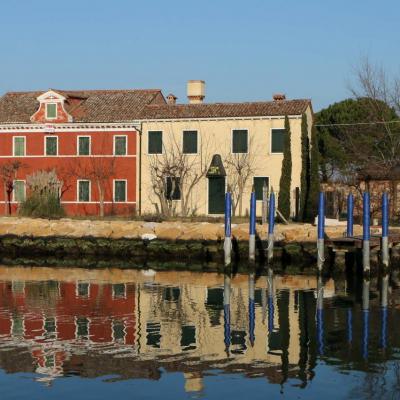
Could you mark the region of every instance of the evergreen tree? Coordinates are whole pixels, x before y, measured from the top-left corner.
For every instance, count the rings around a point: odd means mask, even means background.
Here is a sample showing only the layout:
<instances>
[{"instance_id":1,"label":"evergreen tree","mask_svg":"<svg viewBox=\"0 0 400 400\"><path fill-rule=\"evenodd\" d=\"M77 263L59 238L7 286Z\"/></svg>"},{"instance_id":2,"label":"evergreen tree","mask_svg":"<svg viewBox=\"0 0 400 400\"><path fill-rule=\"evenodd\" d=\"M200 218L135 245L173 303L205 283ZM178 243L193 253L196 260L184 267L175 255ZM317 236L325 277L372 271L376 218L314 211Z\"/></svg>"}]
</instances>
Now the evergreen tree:
<instances>
[{"instance_id":1,"label":"evergreen tree","mask_svg":"<svg viewBox=\"0 0 400 400\"><path fill-rule=\"evenodd\" d=\"M279 188L278 204L278 208L284 218L288 219L290 216L291 185L292 167L291 142L291 133L290 129L289 118L285 115L285 130L284 147L282 167Z\"/></svg>"},{"instance_id":2,"label":"evergreen tree","mask_svg":"<svg viewBox=\"0 0 400 400\"><path fill-rule=\"evenodd\" d=\"M311 221L317 215L318 201L318 194L320 190L319 164L319 156L318 139L317 130L314 125L312 129L311 140L311 145L310 168L310 177L309 196L308 201L309 205L308 210L308 217L307 219Z\"/></svg>"},{"instance_id":3,"label":"evergreen tree","mask_svg":"<svg viewBox=\"0 0 400 400\"><path fill-rule=\"evenodd\" d=\"M308 129L307 118L305 114L302 115L301 132L301 149L302 165L301 174L300 197L300 204L299 219L304 220L307 218L308 214L309 185L310 185L310 146L308 134Z\"/></svg>"}]
</instances>

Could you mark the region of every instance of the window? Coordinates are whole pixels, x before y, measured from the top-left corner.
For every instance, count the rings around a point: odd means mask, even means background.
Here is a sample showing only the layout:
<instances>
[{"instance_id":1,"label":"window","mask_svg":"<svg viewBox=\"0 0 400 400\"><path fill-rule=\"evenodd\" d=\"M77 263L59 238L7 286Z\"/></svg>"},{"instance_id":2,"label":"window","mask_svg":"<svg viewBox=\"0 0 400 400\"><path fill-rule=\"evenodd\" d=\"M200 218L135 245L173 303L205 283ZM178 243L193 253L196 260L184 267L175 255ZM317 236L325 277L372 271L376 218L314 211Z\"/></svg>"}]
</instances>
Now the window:
<instances>
[{"instance_id":1,"label":"window","mask_svg":"<svg viewBox=\"0 0 400 400\"><path fill-rule=\"evenodd\" d=\"M112 297L115 299L122 298L126 298L126 285L122 283L118 284L113 284L112 287Z\"/></svg>"},{"instance_id":2,"label":"window","mask_svg":"<svg viewBox=\"0 0 400 400\"><path fill-rule=\"evenodd\" d=\"M58 154L58 137L56 136L46 136L45 139L45 154L48 156L54 156Z\"/></svg>"},{"instance_id":3,"label":"window","mask_svg":"<svg viewBox=\"0 0 400 400\"><path fill-rule=\"evenodd\" d=\"M256 200L263 200L263 189L264 183L267 187L268 188L269 186L269 178L267 177L254 177L253 180L254 187L256 198Z\"/></svg>"},{"instance_id":4,"label":"window","mask_svg":"<svg viewBox=\"0 0 400 400\"><path fill-rule=\"evenodd\" d=\"M197 141L198 135L197 131L183 131L183 154L197 154Z\"/></svg>"},{"instance_id":5,"label":"window","mask_svg":"<svg viewBox=\"0 0 400 400\"><path fill-rule=\"evenodd\" d=\"M79 297L89 297L89 283L82 282L78 282L76 290L78 298Z\"/></svg>"},{"instance_id":6,"label":"window","mask_svg":"<svg viewBox=\"0 0 400 400\"><path fill-rule=\"evenodd\" d=\"M246 130L233 130L232 133L232 153L247 153L248 151L248 131Z\"/></svg>"},{"instance_id":7,"label":"window","mask_svg":"<svg viewBox=\"0 0 400 400\"><path fill-rule=\"evenodd\" d=\"M90 181L88 180L78 180L78 201L81 202L89 202L90 200Z\"/></svg>"},{"instance_id":8,"label":"window","mask_svg":"<svg viewBox=\"0 0 400 400\"><path fill-rule=\"evenodd\" d=\"M125 136L114 136L114 155L126 155L127 153L127 137Z\"/></svg>"},{"instance_id":9,"label":"window","mask_svg":"<svg viewBox=\"0 0 400 400\"><path fill-rule=\"evenodd\" d=\"M46 119L56 119L57 117L57 104L53 103L48 103L50 104L46 104Z\"/></svg>"},{"instance_id":10,"label":"window","mask_svg":"<svg viewBox=\"0 0 400 400\"><path fill-rule=\"evenodd\" d=\"M114 202L126 202L127 193L126 188L127 190L127 184L126 180L114 180Z\"/></svg>"},{"instance_id":11,"label":"window","mask_svg":"<svg viewBox=\"0 0 400 400\"><path fill-rule=\"evenodd\" d=\"M89 155L90 155L90 136L79 136L78 139L78 155L84 156Z\"/></svg>"},{"instance_id":12,"label":"window","mask_svg":"<svg viewBox=\"0 0 400 400\"><path fill-rule=\"evenodd\" d=\"M180 178L178 177L167 177L166 180L166 189L165 193L166 199L171 200L180 200L181 198L180 183Z\"/></svg>"},{"instance_id":13,"label":"window","mask_svg":"<svg viewBox=\"0 0 400 400\"><path fill-rule=\"evenodd\" d=\"M21 180L15 180L13 186L13 201L18 202L23 202L25 199L25 181Z\"/></svg>"},{"instance_id":14,"label":"window","mask_svg":"<svg viewBox=\"0 0 400 400\"><path fill-rule=\"evenodd\" d=\"M284 147L285 133L286 133L285 129L271 129L271 153L283 153Z\"/></svg>"},{"instance_id":15,"label":"window","mask_svg":"<svg viewBox=\"0 0 400 400\"><path fill-rule=\"evenodd\" d=\"M89 334L89 319L85 317L77 317L76 320L76 324L77 330L76 332L78 337L80 337L87 338Z\"/></svg>"},{"instance_id":16,"label":"window","mask_svg":"<svg viewBox=\"0 0 400 400\"><path fill-rule=\"evenodd\" d=\"M13 137L13 155L16 156L25 156L25 137L18 136L14 136L16 137Z\"/></svg>"},{"instance_id":17,"label":"window","mask_svg":"<svg viewBox=\"0 0 400 400\"><path fill-rule=\"evenodd\" d=\"M162 131L149 131L148 134L148 154L162 154Z\"/></svg>"}]
</instances>

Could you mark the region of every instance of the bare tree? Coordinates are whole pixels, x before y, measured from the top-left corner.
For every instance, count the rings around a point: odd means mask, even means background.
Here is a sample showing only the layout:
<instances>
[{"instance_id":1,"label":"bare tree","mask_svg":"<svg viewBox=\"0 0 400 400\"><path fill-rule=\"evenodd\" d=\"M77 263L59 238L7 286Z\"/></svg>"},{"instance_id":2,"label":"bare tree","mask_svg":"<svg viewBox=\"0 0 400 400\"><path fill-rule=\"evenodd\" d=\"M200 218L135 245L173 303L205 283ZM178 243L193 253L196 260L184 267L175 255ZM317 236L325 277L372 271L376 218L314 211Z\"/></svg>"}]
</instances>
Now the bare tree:
<instances>
[{"instance_id":1,"label":"bare tree","mask_svg":"<svg viewBox=\"0 0 400 400\"><path fill-rule=\"evenodd\" d=\"M255 169L255 155L252 151L252 137L249 142L248 151L247 153L231 153L226 156L224 161L228 174L228 184L232 194L232 212L235 216L238 209L238 215L241 216L243 207L243 195L247 184L250 177L254 175Z\"/></svg>"},{"instance_id":2,"label":"bare tree","mask_svg":"<svg viewBox=\"0 0 400 400\"><path fill-rule=\"evenodd\" d=\"M197 206L192 204L191 200L191 196L195 187L207 173L208 163L208 147L207 142L200 144L200 150L199 154L185 154L179 143L173 137L172 140L166 147L163 143L163 153L149 156L149 160L151 184L152 189L158 201L154 203L157 213L167 216L172 216L179 212L176 208L177 204L174 200L174 193L180 193L180 213L183 217L197 212Z\"/></svg>"},{"instance_id":3,"label":"bare tree","mask_svg":"<svg viewBox=\"0 0 400 400\"><path fill-rule=\"evenodd\" d=\"M18 172L22 166L22 163L19 161L9 161L4 164L0 166L0 179L2 180L4 189L5 208L4 209L5 215L11 215L11 199L12 193L14 189L14 181L16 178Z\"/></svg>"}]
</instances>

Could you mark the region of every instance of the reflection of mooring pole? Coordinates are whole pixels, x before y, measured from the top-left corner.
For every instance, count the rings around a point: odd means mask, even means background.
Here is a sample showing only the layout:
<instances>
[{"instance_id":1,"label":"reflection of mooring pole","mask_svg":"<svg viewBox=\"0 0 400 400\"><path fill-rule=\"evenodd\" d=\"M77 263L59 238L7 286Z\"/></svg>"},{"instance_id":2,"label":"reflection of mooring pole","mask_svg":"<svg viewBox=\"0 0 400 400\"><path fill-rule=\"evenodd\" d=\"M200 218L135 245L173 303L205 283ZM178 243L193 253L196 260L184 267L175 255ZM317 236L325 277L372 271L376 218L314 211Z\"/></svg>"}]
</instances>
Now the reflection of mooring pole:
<instances>
[{"instance_id":1,"label":"reflection of mooring pole","mask_svg":"<svg viewBox=\"0 0 400 400\"><path fill-rule=\"evenodd\" d=\"M322 278L319 274L317 285L317 297L316 312L317 332L318 350L318 354L323 355L324 349L324 344L323 340L324 336L323 315L323 296L324 288Z\"/></svg>"},{"instance_id":2,"label":"reflection of mooring pole","mask_svg":"<svg viewBox=\"0 0 400 400\"><path fill-rule=\"evenodd\" d=\"M274 329L274 281L273 272L271 268L268 268L267 285L268 283L268 330L271 334L272 333Z\"/></svg>"},{"instance_id":3,"label":"reflection of mooring pole","mask_svg":"<svg viewBox=\"0 0 400 400\"><path fill-rule=\"evenodd\" d=\"M268 262L271 262L273 258L274 246L274 235L275 213L275 195L272 189L270 196L269 208L268 231L268 239L267 258Z\"/></svg>"},{"instance_id":4,"label":"reflection of mooring pole","mask_svg":"<svg viewBox=\"0 0 400 400\"><path fill-rule=\"evenodd\" d=\"M249 274L249 337L250 343L253 348L254 345L255 337L254 333L255 327L255 276L254 272L253 272Z\"/></svg>"},{"instance_id":5,"label":"reflection of mooring pole","mask_svg":"<svg viewBox=\"0 0 400 400\"><path fill-rule=\"evenodd\" d=\"M369 293L370 281L366 279L363 280L362 297L362 303L363 323L363 327L362 350L362 355L365 360L368 356L368 352L369 330Z\"/></svg>"},{"instance_id":6,"label":"reflection of mooring pole","mask_svg":"<svg viewBox=\"0 0 400 400\"><path fill-rule=\"evenodd\" d=\"M382 264L387 268L389 264L389 242L388 238L389 220L389 204L388 195L385 191L382 196L382 231L381 248Z\"/></svg>"},{"instance_id":7,"label":"reflection of mooring pole","mask_svg":"<svg viewBox=\"0 0 400 400\"><path fill-rule=\"evenodd\" d=\"M370 270L370 198L368 192L364 192L363 197L363 251L362 249L363 255L363 271L368 274Z\"/></svg>"},{"instance_id":8,"label":"reflection of mooring pole","mask_svg":"<svg viewBox=\"0 0 400 400\"><path fill-rule=\"evenodd\" d=\"M387 326L388 310L387 305L388 307L388 290L389 276L387 273L386 275L382 277L381 296L381 347L386 350L387 344Z\"/></svg>"},{"instance_id":9,"label":"reflection of mooring pole","mask_svg":"<svg viewBox=\"0 0 400 400\"><path fill-rule=\"evenodd\" d=\"M352 324L352 310L350 307L347 311L347 340L349 344L352 344L353 339Z\"/></svg>"},{"instance_id":10,"label":"reflection of mooring pole","mask_svg":"<svg viewBox=\"0 0 400 400\"><path fill-rule=\"evenodd\" d=\"M318 228L317 251L318 258L317 262L318 270L321 271L325 260L324 255L324 239L325 217L325 200L324 193L320 191L319 195L318 210Z\"/></svg>"},{"instance_id":11,"label":"reflection of mooring pole","mask_svg":"<svg viewBox=\"0 0 400 400\"><path fill-rule=\"evenodd\" d=\"M255 193L256 192L252 191L250 201L250 216L249 237L249 259L250 263L255 261L255 245L256 223L256 198Z\"/></svg>"},{"instance_id":12,"label":"reflection of mooring pole","mask_svg":"<svg viewBox=\"0 0 400 400\"><path fill-rule=\"evenodd\" d=\"M225 348L228 355L229 355L229 348L231 343L230 320L230 307L231 285L231 279L229 275L225 273L224 280L224 294L223 298L224 302L224 338Z\"/></svg>"},{"instance_id":13,"label":"reflection of mooring pole","mask_svg":"<svg viewBox=\"0 0 400 400\"><path fill-rule=\"evenodd\" d=\"M224 253L224 258L225 266L227 266L231 264L231 252L232 248L231 231L231 193L227 192L225 196L225 230Z\"/></svg>"}]
</instances>

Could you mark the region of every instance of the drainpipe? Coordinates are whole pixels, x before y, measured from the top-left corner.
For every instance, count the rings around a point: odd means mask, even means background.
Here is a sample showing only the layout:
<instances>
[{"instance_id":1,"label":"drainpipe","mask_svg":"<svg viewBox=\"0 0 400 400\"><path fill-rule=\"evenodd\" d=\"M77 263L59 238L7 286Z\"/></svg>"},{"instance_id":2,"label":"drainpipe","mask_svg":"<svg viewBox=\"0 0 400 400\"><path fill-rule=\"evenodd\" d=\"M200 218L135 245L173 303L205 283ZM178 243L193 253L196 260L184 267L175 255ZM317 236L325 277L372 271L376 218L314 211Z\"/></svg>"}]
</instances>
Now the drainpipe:
<instances>
[{"instance_id":1,"label":"drainpipe","mask_svg":"<svg viewBox=\"0 0 400 400\"><path fill-rule=\"evenodd\" d=\"M142 122L140 122L139 139L139 164L138 169L139 169L138 173L139 177L139 190L138 188L139 193L138 194L139 208L138 213L139 211L139 216L141 216L142 210Z\"/></svg>"}]
</instances>

